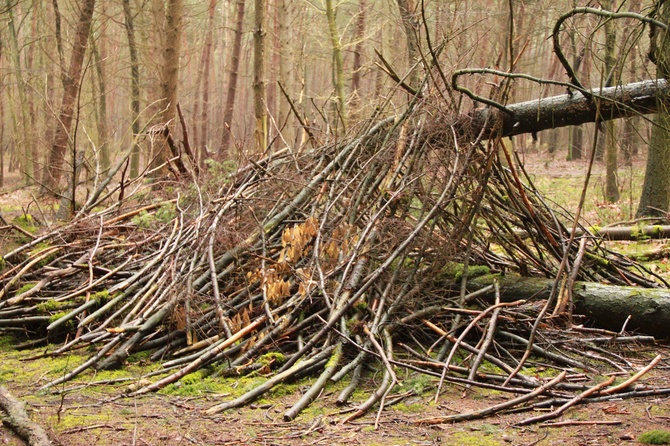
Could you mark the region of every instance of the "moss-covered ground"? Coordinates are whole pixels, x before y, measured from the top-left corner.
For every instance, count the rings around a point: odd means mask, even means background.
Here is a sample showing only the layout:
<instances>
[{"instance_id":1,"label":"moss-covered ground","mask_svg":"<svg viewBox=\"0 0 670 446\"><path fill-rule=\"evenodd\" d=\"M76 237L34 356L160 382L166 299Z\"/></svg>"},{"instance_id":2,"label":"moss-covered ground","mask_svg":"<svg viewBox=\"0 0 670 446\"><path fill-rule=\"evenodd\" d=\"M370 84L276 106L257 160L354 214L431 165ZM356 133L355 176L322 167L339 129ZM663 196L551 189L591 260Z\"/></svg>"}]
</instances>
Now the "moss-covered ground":
<instances>
[{"instance_id":1,"label":"moss-covered ground","mask_svg":"<svg viewBox=\"0 0 670 446\"><path fill-rule=\"evenodd\" d=\"M569 426L560 428L533 426L516 429L514 422L535 414L527 412L503 415L465 423L423 427L413 422L418 419L474 410L497 404L514 396L503 392L446 385L436 404L433 399L438 379L399 370L400 385L387 400L393 402L380 414L379 427L375 428L376 411L347 425L340 423L357 403L363 402L378 383L380 371L369 370L349 406L339 407L333 402L346 382L334 384L326 389L315 403L290 424L283 421L283 414L313 382L314 378L282 384L247 407L228 411L216 416L204 416L204 410L223 401L234 398L266 380L262 373L224 378L216 377L215 369L203 369L153 394L132 398L123 397L124 392L143 379L156 380L162 376L144 377L161 366L147 361L146 353L132 355L123 369L110 371L87 371L74 380L49 391L37 392L41 386L73 369L84 360L83 354L75 353L58 357L39 357L43 350L15 351L15 339L4 335L0 340L0 385L4 385L16 396L27 402L32 418L42 424L63 445L149 444L154 445L190 444L275 444L279 445L318 444L409 445L522 445L543 439L539 444L621 444L622 439L635 438L644 432L666 428L670 413L667 398L621 401L578 407L568 411L560 421L621 421L618 425ZM8 429L1 428L0 443L14 445L22 444ZM652 377L657 386L670 386L670 379L661 371ZM543 377L539 369L535 376Z\"/></svg>"}]
</instances>

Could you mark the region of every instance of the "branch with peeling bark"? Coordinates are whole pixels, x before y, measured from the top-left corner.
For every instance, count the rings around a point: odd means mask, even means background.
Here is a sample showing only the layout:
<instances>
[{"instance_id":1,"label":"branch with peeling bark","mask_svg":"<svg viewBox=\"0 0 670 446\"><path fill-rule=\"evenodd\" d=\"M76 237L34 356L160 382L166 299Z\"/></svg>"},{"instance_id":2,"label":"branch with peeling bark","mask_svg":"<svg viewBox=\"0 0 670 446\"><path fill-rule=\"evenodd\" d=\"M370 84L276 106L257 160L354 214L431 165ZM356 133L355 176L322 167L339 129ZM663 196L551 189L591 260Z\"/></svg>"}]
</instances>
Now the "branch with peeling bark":
<instances>
[{"instance_id":1,"label":"branch with peeling bark","mask_svg":"<svg viewBox=\"0 0 670 446\"><path fill-rule=\"evenodd\" d=\"M0 385L0 407L7 415L2 419L3 423L8 425L23 439L27 442L29 446L51 446L52 442L45 430L41 425L31 420L26 411L25 403L17 399L10 393L6 387Z\"/></svg>"}]
</instances>

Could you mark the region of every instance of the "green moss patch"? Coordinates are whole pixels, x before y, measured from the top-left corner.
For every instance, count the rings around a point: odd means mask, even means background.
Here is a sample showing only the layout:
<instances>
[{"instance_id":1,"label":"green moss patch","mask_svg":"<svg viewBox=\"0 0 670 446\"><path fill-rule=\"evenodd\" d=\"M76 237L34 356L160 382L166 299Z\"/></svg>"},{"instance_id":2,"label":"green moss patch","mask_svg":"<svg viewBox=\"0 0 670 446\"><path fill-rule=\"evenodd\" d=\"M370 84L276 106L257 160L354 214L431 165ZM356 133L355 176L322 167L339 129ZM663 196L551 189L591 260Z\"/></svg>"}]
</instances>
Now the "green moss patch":
<instances>
[{"instance_id":1,"label":"green moss patch","mask_svg":"<svg viewBox=\"0 0 670 446\"><path fill-rule=\"evenodd\" d=\"M670 432L665 430L653 430L645 432L638 437L638 442L645 444L652 444L659 445L670 444Z\"/></svg>"}]
</instances>

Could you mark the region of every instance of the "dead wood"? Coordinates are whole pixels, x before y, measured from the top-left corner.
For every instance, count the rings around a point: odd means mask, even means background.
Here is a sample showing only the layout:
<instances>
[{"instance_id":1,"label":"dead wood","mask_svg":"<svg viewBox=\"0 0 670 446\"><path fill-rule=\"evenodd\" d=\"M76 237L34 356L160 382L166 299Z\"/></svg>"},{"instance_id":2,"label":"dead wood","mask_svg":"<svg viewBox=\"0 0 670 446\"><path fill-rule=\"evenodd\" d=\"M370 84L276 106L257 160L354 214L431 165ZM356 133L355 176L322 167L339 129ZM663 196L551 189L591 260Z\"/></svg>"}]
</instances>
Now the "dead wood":
<instances>
[{"instance_id":1,"label":"dead wood","mask_svg":"<svg viewBox=\"0 0 670 446\"><path fill-rule=\"evenodd\" d=\"M507 112L497 108L483 108L477 109L457 121L456 127L468 128L468 132L457 132L474 136L483 134L495 137L506 137L528 133L535 133L549 129L583 124L600 120L604 121L637 115L657 113L658 107L657 97L668 94L668 82L664 79L654 79L617 86L591 89L589 98L579 91L573 90L566 94L512 104L505 107Z\"/></svg>"},{"instance_id":2,"label":"dead wood","mask_svg":"<svg viewBox=\"0 0 670 446\"><path fill-rule=\"evenodd\" d=\"M0 385L0 407L6 414L2 421L16 432L30 446L50 446L52 443L48 435L42 426L31 420L26 411L25 403L17 399L10 393L6 387Z\"/></svg>"},{"instance_id":3,"label":"dead wood","mask_svg":"<svg viewBox=\"0 0 670 446\"><path fill-rule=\"evenodd\" d=\"M605 227L593 227L589 228L589 232L595 236L599 236L607 240L628 240L632 241L636 240L657 239L661 239L670 238L670 226L666 225L651 225L649 226L627 226ZM584 235L584 231L579 231L575 234L578 236Z\"/></svg>"},{"instance_id":4,"label":"dead wood","mask_svg":"<svg viewBox=\"0 0 670 446\"><path fill-rule=\"evenodd\" d=\"M665 288L645 288L589 282L577 282L572 290L575 314L586 316L587 323L619 333L626 323L627 331L634 331L664 339L669 336L667 328L670 324L670 292ZM510 302L520 299L529 299L542 300L547 298L554 280L536 277L523 277L509 273L502 276L480 276L469 281L468 286L473 291L491 285L495 279L500 282L501 298L505 301ZM484 297L491 302L496 296L489 291Z\"/></svg>"}]
</instances>

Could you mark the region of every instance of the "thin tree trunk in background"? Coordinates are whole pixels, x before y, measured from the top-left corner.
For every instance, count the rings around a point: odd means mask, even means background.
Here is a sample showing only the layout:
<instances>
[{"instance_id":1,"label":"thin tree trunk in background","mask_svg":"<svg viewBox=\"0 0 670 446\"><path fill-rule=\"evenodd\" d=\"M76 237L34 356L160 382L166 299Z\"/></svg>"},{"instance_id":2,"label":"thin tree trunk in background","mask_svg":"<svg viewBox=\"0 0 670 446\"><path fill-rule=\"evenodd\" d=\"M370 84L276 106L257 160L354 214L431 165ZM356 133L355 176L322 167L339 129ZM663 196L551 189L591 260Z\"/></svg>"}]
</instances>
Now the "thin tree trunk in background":
<instances>
[{"instance_id":1,"label":"thin tree trunk in background","mask_svg":"<svg viewBox=\"0 0 670 446\"><path fill-rule=\"evenodd\" d=\"M667 108L667 98L659 95L657 101L659 112L655 116L651 134L645 177L636 217L651 216L666 216L670 202L670 115ZM670 79L670 32L655 28L657 35L650 52L654 56L657 69L657 77ZM660 4L659 19L665 23L670 22L670 3L666 1Z\"/></svg>"},{"instance_id":2,"label":"thin tree trunk in background","mask_svg":"<svg viewBox=\"0 0 670 446\"><path fill-rule=\"evenodd\" d=\"M278 50L279 59L278 64L278 80L288 92L292 92L291 73L292 64L291 45L292 36L289 27L289 0L278 0L278 11L277 16L279 47ZM278 95L278 124L283 138L292 148L295 143L295 129L291 115L290 104L282 95Z\"/></svg>"},{"instance_id":3,"label":"thin tree trunk in background","mask_svg":"<svg viewBox=\"0 0 670 446\"><path fill-rule=\"evenodd\" d=\"M65 88L67 80L67 72L65 68L65 63L64 59L62 39L61 22L61 16L58 3L58 0L52 0L52 4L54 13L55 30L55 34L57 49L59 60L60 77L63 87Z\"/></svg>"},{"instance_id":4,"label":"thin tree trunk in background","mask_svg":"<svg viewBox=\"0 0 670 446\"><path fill-rule=\"evenodd\" d=\"M208 25L203 56L203 82L200 127L200 139L195 148L197 157L201 167L207 152L206 148L209 144L209 104L210 82L211 76L210 71L212 55L213 39L214 15L216 8L217 0L210 0L208 11Z\"/></svg>"},{"instance_id":5,"label":"thin tree trunk in background","mask_svg":"<svg viewBox=\"0 0 670 446\"><path fill-rule=\"evenodd\" d=\"M356 109L360 101L361 94L359 91L361 87L360 85L363 53L364 49L364 36L366 24L367 0L360 0L359 5L359 11L356 19L354 31L354 40L356 43L354 49L354 55L352 71L351 86L352 101L353 109Z\"/></svg>"},{"instance_id":6,"label":"thin tree trunk in background","mask_svg":"<svg viewBox=\"0 0 670 446\"><path fill-rule=\"evenodd\" d=\"M571 130L570 142L568 156L568 160L574 160L581 159L583 154L583 126L574 126ZM573 54L573 59L572 64L574 72L579 75L582 62L585 55L585 49L583 46L580 50L577 45L576 32L575 28L570 28L569 35L571 47ZM577 7L577 0L573 1L573 7Z\"/></svg>"},{"instance_id":7,"label":"thin tree trunk in background","mask_svg":"<svg viewBox=\"0 0 670 446\"><path fill-rule=\"evenodd\" d=\"M624 158L624 162L627 166L632 164L632 158L638 154L637 141L638 143L637 132L637 128L639 120L637 117L631 117L624 119L621 140L621 145ZM629 82L634 82L636 79L636 62L637 54L634 48L631 51L631 61L629 69Z\"/></svg>"},{"instance_id":8,"label":"thin tree trunk in background","mask_svg":"<svg viewBox=\"0 0 670 446\"><path fill-rule=\"evenodd\" d=\"M6 0L6 5L8 16L8 21L9 39L11 48L13 67L19 96L20 112L20 118L21 138L17 143L23 147L18 149L22 177L26 185L32 184L34 171L30 148L33 144L32 137L32 130L30 124L26 87L23 77L23 72L21 64L17 33L14 21L13 7L12 0Z\"/></svg>"},{"instance_id":9,"label":"thin tree trunk in background","mask_svg":"<svg viewBox=\"0 0 670 446\"><path fill-rule=\"evenodd\" d=\"M230 145L232 129L232 125L237 89L237 84L241 50L242 34L244 22L245 0L237 0L236 7L236 20L235 31L230 66L230 75L228 83L223 124L224 125L221 146L218 152L218 160L222 161L226 159L230 152Z\"/></svg>"},{"instance_id":10,"label":"thin tree trunk in background","mask_svg":"<svg viewBox=\"0 0 670 446\"><path fill-rule=\"evenodd\" d=\"M279 49L281 45L279 30L279 0L268 0L267 7L269 13L267 20L267 29L272 28L271 37L271 42L267 44L269 54L266 58L269 62L266 71L266 112L268 116L268 144L272 144L267 149L272 152L280 143L280 139L277 134L279 130L278 113L277 115L278 107L277 83L279 79L279 74L280 56Z\"/></svg>"},{"instance_id":11,"label":"thin tree trunk in background","mask_svg":"<svg viewBox=\"0 0 670 446\"><path fill-rule=\"evenodd\" d=\"M408 58L408 68L410 71L407 84L417 89L419 80L418 67L414 67L420 59L419 44L418 36L419 30L419 25L415 15L415 6L413 0L396 0L398 5L402 22L406 35Z\"/></svg>"},{"instance_id":12,"label":"thin tree trunk in background","mask_svg":"<svg viewBox=\"0 0 670 446\"><path fill-rule=\"evenodd\" d=\"M91 50L93 55L98 84L98 117L97 121L98 141L98 149L100 157L100 164L101 172L108 171L110 164L109 139L109 135L107 123L108 119L107 108L105 62L106 58L104 54L102 46L99 48L95 38L91 37ZM99 39L103 39L102 34Z\"/></svg>"},{"instance_id":13,"label":"thin tree trunk in background","mask_svg":"<svg viewBox=\"0 0 670 446\"><path fill-rule=\"evenodd\" d=\"M33 88L26 89L27 101L27 107L30 119L30 131L32 134L30 144L30 158L32 162L32 170L30 173L34 179L38 173L38 167L40 163L40 155L38 145L38 131L34 99L35 93ZM31 74L35 72L34 62L35 44L27 45L25 65L26 69L25 72ZM41 37L38 33L38 28L37 24L38 12L34 6L31 18L31 32L30 41L37 42Z\"/></svg>"},{"instance_id":14,"label":"thin tree trunk in background","mask_svg":"<svg viewBox=\"0 0 670 446\"><path fill-rule=\"evenodd\" d=\"M338 116L342 118L343 131L346 131L346 123L347 119L346 106L346 99L344 81L344 73L342 51L339 32L337 28L336 17L336 10L333 4L333 0L326 0L326 14L331 42L332 48L332 65L333 63L332 78L333 86L337 99L337 106L333 118L333 127L338 121Z\"/></svg>"},{"instance_id":15,"label":"thin tree trunk in background","mask_svg":"<svg viewBox=\"0 0 670 446\"><path fill-rule=\"evenodd\" d=\"M256 149L260 154L267 149L267 119L266 106L265 39L266 35L265 24L265 0L255 0L254 4L255 8L254 15L254 31L253 35L254 41L253 81L255 126L254 127L254 138Z\"/></svg>"},{"instance_id":16,"label":"thin tree trunk in background","mask_svg":"<svg viewBox=\"0 0 670 446\"><path fill-rule=\"evenodd\" d=\"M605 123L605 132L606 146L605 150L606 164L606 175L605 202L614 203L618 201L620 196L618 184L617 172L618 168L618 145L615 139L616 129L614 121L610 120ZM605 72L609 81L607 86L613 82L618 84L619 79L614 73L616 66L616 31L614 22L611 20L606 20L604 27L606 37ZM608 10L615 10L614 0L601 0L602 6Z\"/></svg>"},{"instance_id":17,"label":"thin tree trunk in background","mask_svg":"<svg viewBox=\"0 0 670 446\"><path fill-rule=\"evenodd\" d=\"M136 178L139 174L139 167L140 149L137 138L141 128L140 119L140 95L139 66L136 41L135 40L133 17L130 7L130 0L123 0L123 5L125 25L129 51L131 74L131 109L132 131L132 144L130 160L130 174L131 178Z\"/></svg>"},{"instance_id":18,"label":"thin tree trunk in background","mask_svg":"<svg viewBox=\"0 0 670 446\"><path fill-rule=\"evenodd\" d=\"M638 155L638 144L640 140L638 134L639 119L636 116L624 119L621 140L621 144L625 165L632 165L632 158ZM631 47L628 54L628 58L630 59L628 77L628 82L635 82L637 79L637 60L640 54L638 45L639 41L636 41ZM632 0L629 7L630 12L640 13L641 4L640 0Z\"/></svg>"}]
</instances>

